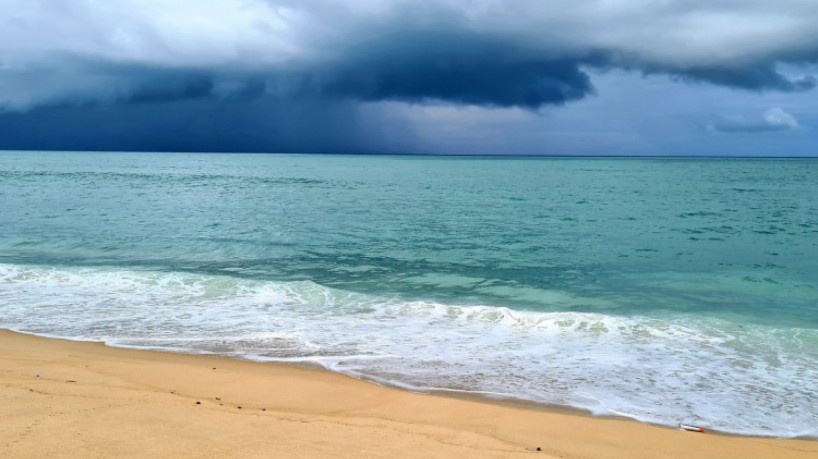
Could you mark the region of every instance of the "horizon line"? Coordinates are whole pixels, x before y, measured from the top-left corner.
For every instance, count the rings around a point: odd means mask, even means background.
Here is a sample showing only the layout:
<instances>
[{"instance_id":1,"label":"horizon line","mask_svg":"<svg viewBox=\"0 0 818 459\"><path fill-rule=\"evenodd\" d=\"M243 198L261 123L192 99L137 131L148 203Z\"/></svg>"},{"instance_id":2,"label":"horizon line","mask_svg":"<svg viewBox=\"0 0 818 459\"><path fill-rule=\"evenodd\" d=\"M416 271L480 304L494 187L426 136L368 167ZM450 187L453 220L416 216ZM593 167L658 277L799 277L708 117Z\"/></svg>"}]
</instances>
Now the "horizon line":
<instances>
[{"instance_id":1,"label":"horizon line","mask_svg":"<svg viewBox=\"0 0 818 459\"><path fill-rule=\"evenodd\" d=\"M115 154L122 153L141 154L219 154L258 155L304 155L327 156L391 156L414 157L441 157L504 158L563 158L567 159L576 158L601 159L610 158L632 159L636 158L657 159L818 159L818 154L800 156L796 155L777 156L765 155L748 155L676 154L613 154L609 155L601 154L570 154L486 153L433 153L383 152L370 153L364 152L307 152L239 151L221 151L139 150L68 150L46 149L0 149L0 153L106 153Z\"/></svg>"}]
</instances>

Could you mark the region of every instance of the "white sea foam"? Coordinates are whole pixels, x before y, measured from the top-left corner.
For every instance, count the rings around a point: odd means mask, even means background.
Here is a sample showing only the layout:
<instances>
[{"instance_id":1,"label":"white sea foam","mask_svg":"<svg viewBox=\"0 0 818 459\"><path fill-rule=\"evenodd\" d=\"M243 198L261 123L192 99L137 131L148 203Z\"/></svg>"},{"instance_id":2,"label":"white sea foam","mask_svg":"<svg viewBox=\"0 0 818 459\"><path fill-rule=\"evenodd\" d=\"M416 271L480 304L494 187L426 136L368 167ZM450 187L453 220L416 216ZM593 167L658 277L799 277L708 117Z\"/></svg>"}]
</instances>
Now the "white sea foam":
<instances>
[{"instance_id":1,"label":"white sea foam","mask_svg":"<svg viewBox=\"0 0 818 459\"><path fill-rule=\"evenodd\" d=\"M311 362L339 372L416 390L464 391L584 408L596 414L619 414L647 422L672 425L688 421L728 432L781 436L818 436L818 331L809 329L788 329L678 316L663 319L570 312L535 312L480 305L464 306L376 297L330 289L311 282L269 282L190 274L102 269L58 269L0 264L0 326L22 331L76 339L101 340L116 346L156 348L198 353L214 353L266 361Z\"/></svg>"}]
</instances>

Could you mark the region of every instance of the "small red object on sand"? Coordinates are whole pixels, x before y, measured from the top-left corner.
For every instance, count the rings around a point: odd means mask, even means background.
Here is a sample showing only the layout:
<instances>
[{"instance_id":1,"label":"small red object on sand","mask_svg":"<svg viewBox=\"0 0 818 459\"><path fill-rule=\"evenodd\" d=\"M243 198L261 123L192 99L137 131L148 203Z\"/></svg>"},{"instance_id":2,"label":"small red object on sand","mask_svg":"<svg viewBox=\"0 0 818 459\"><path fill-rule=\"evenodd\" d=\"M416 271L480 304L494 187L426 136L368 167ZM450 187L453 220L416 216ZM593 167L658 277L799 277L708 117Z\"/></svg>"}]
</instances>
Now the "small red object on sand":
<instances>
[{"instance_id":1,"label":"small red object on sand","mask_svg":"<svg viewBox=\"0 0 818 459\"><path fill-rule=\"evenodd\" d=\"M698 432L703 433L705 432L705 429L702 427L687 425L683 424L679 424L679 429L681 430Z\"/></svg>"}]
</instances>

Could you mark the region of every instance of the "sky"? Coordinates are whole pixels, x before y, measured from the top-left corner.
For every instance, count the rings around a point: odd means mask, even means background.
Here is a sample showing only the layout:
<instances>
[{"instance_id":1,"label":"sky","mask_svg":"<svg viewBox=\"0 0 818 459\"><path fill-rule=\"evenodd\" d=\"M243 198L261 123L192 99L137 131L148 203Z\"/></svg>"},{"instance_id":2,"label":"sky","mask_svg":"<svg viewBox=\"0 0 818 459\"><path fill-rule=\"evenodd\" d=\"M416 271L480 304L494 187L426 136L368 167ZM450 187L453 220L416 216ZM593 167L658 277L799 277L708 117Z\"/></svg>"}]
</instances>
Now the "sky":
<instances>
[{"instance_id":1,"label":"sky","mask_svg":"<svg viewBox=\"0 0 818 459\"><path fill-rule=\"evenodd\" d=\"M63 150L566 155L671 155L818 156L818 2L811 0L88 0L0 0L0 149Z\"/></svg>"}]
</instances>

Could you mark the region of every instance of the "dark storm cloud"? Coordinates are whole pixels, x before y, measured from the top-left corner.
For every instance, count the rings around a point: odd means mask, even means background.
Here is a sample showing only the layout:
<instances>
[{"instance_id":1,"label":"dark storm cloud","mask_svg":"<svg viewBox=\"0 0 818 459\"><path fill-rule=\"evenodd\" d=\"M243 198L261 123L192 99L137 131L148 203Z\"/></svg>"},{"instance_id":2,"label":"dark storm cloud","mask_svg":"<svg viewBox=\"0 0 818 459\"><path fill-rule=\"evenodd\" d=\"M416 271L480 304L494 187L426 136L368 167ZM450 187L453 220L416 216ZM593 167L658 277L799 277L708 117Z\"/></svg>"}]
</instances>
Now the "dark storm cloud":
<instances>
[{"instance_id":1,"label":"dark storm cloud","mask_svg":"<svg viewBox=\"0 0 818 459\"><path fill-rule=\"evenodd\" d=\"M725 66L702 67L686 69L663 70L659 72L674 75L683 80L698 81L740 89L755 91L770 90L785 92L796 92L809 90L814 88L817 80L811 75L793 78L789 78L776 71L773 64L762 62L752 65L732 68Z\"/></svg>"},{"instance_id":2,"label":"dark storm cloud","mask_svg":"<svg viewBox=\"0 0 818 459\"><path fill-rule=\"evenodd\" d=\"M194 97L187 99L149 101L145 99L130 103L40 107L25 112L0 113L0 148L10 150L128 151L259 152L301 152L374 153L412 147L413 136L409 128L398 124L390 126L389 135L383 135L378 119L362 119L359 107L349 103L305 102L290 102L283 104L278 100L261 97L249 99L233 98L216 100Z\"/></svg>"},{"instance_id":3,"label":"dark storm cloud","mask_svg":"<svg viewBox=\"0 0 818 459\"><path fill-rule=\"evenodd\" d=\"M604 63L602 57L589 53L564 58L557 53L544 55L506 38L481 36L464 31L448 30L443 25L439 30L425 30L383 31L377 35L381 43L356 44L343 53L346 59L328 66L316 68L305 73L319 76L321 83L318 89L322 94L366 101L393 100L416 102L436 100L454 103L504 107L516 106L534 109L544 105L558 105L584 97L594 91L589 76L581 69L582 65Z\"/></svg>"}]
</instances>

